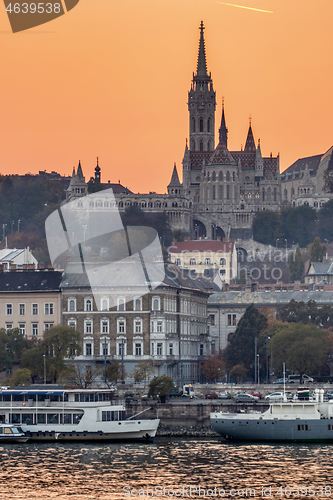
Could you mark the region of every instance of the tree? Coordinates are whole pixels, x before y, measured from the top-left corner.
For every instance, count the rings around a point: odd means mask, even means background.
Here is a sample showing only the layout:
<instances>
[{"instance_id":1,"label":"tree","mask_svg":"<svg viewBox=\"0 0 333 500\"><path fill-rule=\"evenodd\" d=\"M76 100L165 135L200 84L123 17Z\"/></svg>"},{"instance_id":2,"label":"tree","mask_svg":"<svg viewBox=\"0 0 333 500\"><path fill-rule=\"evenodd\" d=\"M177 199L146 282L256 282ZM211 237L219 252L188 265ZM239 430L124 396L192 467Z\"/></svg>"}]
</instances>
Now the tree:
<instances>
[{"instance_id":1,"label":"tree","mask_svg":"<svg viewBox=\"0 0 333 500\"><path fill-rule=\"evenodd\" d=\"M112 362L114 363L108 365L106 371L106 377L108 382L113 383L117 383L118 379L123 380L125 377L125 372L123 375L123 368L117 360L116 360Z\"/></svg>"},{"instance_id":2,"label":"tree","mask_svg":"<svg viewBox=\"0 0 333 500\"><path fill-rule=\"evenodd\" d=\"M270 211L265 211L257 212L257 213L253 221L252 229L253 231L253 239L264 244L269 244L275 246L276 239L280 237L280 215L276 212Z\"/></svg>"},{"instance_id":3,"label":"tree","mask_svg":"<svg viewBox=\"0 0 333 500\"><path fill-rule=\"evenodd\" d=\"M254 376L255 338L258 338L260 333L267 328L267 319L252 303L246 310L243 316L239 322L236 331L232 336L228 345L224 352L227 367L230 371L235 365L240 364L244 365L247 370ZM258 348L264 344L264 338L258 344Z\"/></svg>"},{"instance_id":4,"label":"tree","mask_svg":"<svg viewBox=\"0 0 333 500\"><path fill-rule=\"evenodd\" d=\"M311 324L305 325L301 322L294 324L281 324L275 328L274 334L272 338L273 364L277 369L281 369L284 362L286 364L286 368L294 373L314 375L318 374L322 365L327 357L329 346L327 331Z\"/></svg>"},{"instance_id":5,"label":"tree","mask_svg":"<svg viewBox=\"0 0 333 500\"><path fill-rule=\"evenodd\" d=\"M95 365L83 366L77 364L72 361L61 373L59 378L62 382L67 384L86 388L92 385L99 378L103 376L103 371Z\"/></svg>"},{"instance_id":6,"label":"tree","mask_svg":"<svg viewBox=\"0 0 333 500\"><path fill-rule=\"evenodd\" d=\"M243 364L236 364L230 371L230 376L231 378L236 380L236 383L241 383L246 378L248 371Z\"/></svg>"},{"instance_id":7,"label":"tree","mask_svg":"<svg viewBox=\"0 0 333 500\"><path fill-rule=\"evenodd\" d=\"M165 397L170 393L174 386L173 379L165 375L163 375L158 377L154 377L151 381L149 385L149 389L148 396L150 396L154 397L158 396L160 397L162 402L165 402Z\"/></svg>"},{"instance_id":8,"label":"tree","mask_svg":"<svg viewBox=\"0 0 333 500\"><path fill-rule=\"evenodd\" d=\"M0 371L12 369L13 365L21 362L22 355L24 351L28 346L28 342L24 335L19 332L21 331L17 328L15 329L5 330L3 327L0 331Z\"/></svg>"},{"instance_id":9,"label":"tree","mask_svg":"<svg viewBox=\"0 0 333 500\"><path fill-rule=\"evenodd\" d=\"M225 361L218 355L214 355L205 360L200 366L201 371L207 380L219 380L225 373Z\"/></svg>"},{"instance_id":10,"label":"tree","mask_svg":"<svg viewBox=\"0 0 333 500\"><path fill-rule=\"evenodd\" d=\"M313 241L315 234L315 221L317 217L316 210L308 205L303 205L295 208L289 208L281 211L280 217L282 233L283 237L286 238L290 246L293 244L299 244L300 247L304 247L312 241Z\"/></svg>"},{"instance_id":11,"label":"tree","mask_svg":"<svg viewBox=\"0 0 333 500\"><path fill-rule=\"evenodd\" d=\"M325 244L321 244L320 238L316 237L313 242L311 246L310 257L310 261L313 262L322 262L324 257L326 254L326 250L327 248Z\"/></svg>"},{"instance_id":12,"label":"tree","mask_svg":"<svg viewBox=\"0 0 333 500\"><path fill-rule=\"evenodd\" d=\"M29 369L25 368L21 368L17 370L14 373L8 377L5 378L3 382L4 385L12 387L19 386L24 386L22 385L29 386L30 384L31 376L31 372Z\"/></svg>"},{"instance_id":13,"label":"tree","mask_svg":"<svg viewBox=\"0 0 333 500\"><path fill-rule=\"evenodd\" d=\"M150 376L154 374L155 370L154 367L154 363L152 359L150 359L137 363L136 367L134 370L133 375L134 379L138 382L144 381L146 386L147 380L149 380Z\"/></svg>"},{"instance_id":14,"label":"tree","mask_svg":"<svg viewBox=\"0 0 333 500\"><path fill-rule=\"evenodd\" d=\"M290 280L292 282L301 280L304 270L304 261L303 263L300 247L297 245L295 253L290 254L289 262L289 266Z\"/></svg>"}]
</instances>

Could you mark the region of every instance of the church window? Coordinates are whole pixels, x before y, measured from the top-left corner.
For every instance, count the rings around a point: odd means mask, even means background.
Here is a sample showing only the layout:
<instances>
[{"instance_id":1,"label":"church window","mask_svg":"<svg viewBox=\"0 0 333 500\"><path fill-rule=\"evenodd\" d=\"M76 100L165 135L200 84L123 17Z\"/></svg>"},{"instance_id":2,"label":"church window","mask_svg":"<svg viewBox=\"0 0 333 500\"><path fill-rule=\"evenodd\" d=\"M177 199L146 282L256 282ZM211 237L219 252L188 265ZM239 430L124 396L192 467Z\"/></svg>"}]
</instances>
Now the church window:
<instances>
[{"instance_id":1,"label":"church window","mask_svg":"<svg viewBox=\"0 0 333 500\"><path fill-rule=\"evenodd\" d=\"M196 259L195 258L191 258L190 261L190 265L196 265Z\"/></svg>"},{"instance_id":2,"label":"church window","mask_svg":"<svg viewBox=\"0 0 333 500\"><path fill-rule=\"evenodd\" d=\"M227 171L226 176L226 181L230 181L230 173L231 172Z\"/></svg>"},{"instance_id":3,"label":"church window","mask_svg":"<svg viewBox=\"0 0 333 500\"><path fill-rule=\"evenodd\" d=\"M226 187L226 199L229 200L230 198L230 187L228 184Z\"/></svg>"},{"instance_id":4,"label":"church window","mask_svg":"<svg viewBox=\"0 0 333 500\"><path fill-rule=\"evenodd\" d=\"M212 150L211 143L211 142L209 139L207 146L207 150L210 151Z\"/></svg>"},{"instance_id":5,"label":"church window","mask_svg":"<svg viewBox=\"0 0 333 500\"><path fill-rule=\"evenodd\" d=\"M212 181L216 181L216 173L214 170L212 173Z\"/></svg>"},{"instance_id":6,"label":"church window","mask_svg":"<svg viewBox=\"0 0 333 500\"><path fill-rule=\"evenodd\" d=\"M287 190L286 188L284 191L284 197L286 201L288 199Z\"/></svg>"},{"instance_id":7,"label":"church window","mask_svg":"<svg viewBox=\"0 0 333 500\"><path fill-rule=\"evenodd\" d=\"M274 202L278 201L277 200L277 191L275 187L274 189Z\"/></svg>"},{"instance_id":8,"label":"church window","mask_svg":"<svg viewBox=\"0 0 333 500\"><path fill-rule=\"evenodd\" d=\"M210 179L210 173L208 170L207 175L207 181L211 180Z\"/></svg>"},{"instance_id":9,"label":"church window","mask_svg":"<svg viewBox=\"0 0 333 500\"><path fill-rule=\"evenodd\" d=\"M209 116L207 123L207 132L210 133L211 131L211 119Z\"/></svg>"},{"instance_id":10,"label":"church window","mask_svg":"<svg viewBox=\"0 0 333 500\"><path fill-rule=\"evenodd\" d=\"M222 181L223 183L223 173L221 170L219 173L219 181Z\"/></svg>"},{"instance_id":11,"label":"church window","mask_svg":"<svg viewBox=\"0 0 333 500\"><path fill-rule=\"evenodd\" d=\"M220 261L220 265L226 265L226 259L225 258L221 258Z\"/></svg>"},{"instance_id":12,"label":"church window","mask_svg":"<svg viewBox=\"0 0 333 500\"><path fill-rule=\"evenodd\" d=\"M195 119L196 118L192 117L191 122L191 132L195 133Z\"/></svg>"},{"instance_id":13,"label":"church window","mask_svg":"<svg viewBox=\"0 0 333 500\"><path fill-rule=\"evenodd\" d=\"M235 182L235 172L233 172L232 175L232 181Z\"/></svg>"},{"instance_id":14,"label":"church window","mask_svg":"<svg viewBox=\"0 0 333 500\"><path fill-rule=\"evenodd\" d=\"M199 147L200 151L203 151L203 141L200 141Z\"/></svg>"},{"instance_id":15,"label":"church window","mask_svg":"<svg viewBox=\"0 0 333 500\"><path fill-rule=\"evenodd\" d=\"M203 118L200 118L199 124L200 132L203 132Z\"/></svg>"},{"instance_id":16,"label":"church window","mask_svg":"<svg viewBox=\"0 0 333 500\"><path fill-rule=\"evenodd\" d=\"M270 186L267 190L267 201L270 202L271 200L271 190Z\"/></svg>"},{"instance_id":17,"label":"church window","mask_svg":"<svg viewBox=\"0 0 333 500\"><path fill-rule=\"evenodd\" d=\"M191 151L195 151L195 142L193 139L191 142Z\"/></svg>"},{"instance_id":18,"label":"church window","mask_svg":"<svg viewBox=\"0 0 333 500\"><path fill-rule=\"evenodd\" d=\"M216 187L214 184L212 187L212 199L215 200L216 198Z\"/></svg>"},{"instance_id":19,"label":"church window","mask_svg":"<svg viewBox=\"0 0 333 500\"><path fill-rule=\"evenodd\" d=\"M265 199L265 190L263 187L262 192L262 200L264 203Z\"/></svg>"},{"instance_id":20,"label":"church window","mask_svg":"<svg viewBox=\"0 0 333 500\"><path fill-rule=\"evenodd\" d=\"M223 200L223 185L219 185L219 199L222 200Z\"/></svg>"}]
</instances>

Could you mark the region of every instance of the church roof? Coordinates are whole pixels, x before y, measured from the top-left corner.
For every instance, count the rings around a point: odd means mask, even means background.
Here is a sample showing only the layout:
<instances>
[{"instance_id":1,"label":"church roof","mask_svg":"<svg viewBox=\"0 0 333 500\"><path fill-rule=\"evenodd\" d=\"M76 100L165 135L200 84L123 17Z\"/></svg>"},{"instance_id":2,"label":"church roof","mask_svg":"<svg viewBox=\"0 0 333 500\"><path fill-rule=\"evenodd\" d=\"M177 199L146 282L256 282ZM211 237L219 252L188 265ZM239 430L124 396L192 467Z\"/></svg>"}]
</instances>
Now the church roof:
<instances>
[{"instance_id":1,"label":"church roof","mask_svg":"<svg viewBox=\"0 0 333 500\"><path fill-rule=\"evenodd\" d=\"M251 123L250 123L247 137L246 142L244 149L245 152L255 152L256 150L256 148L253 133L251 125Z\"/></svg>"},{"instance_id":2,"label":"church roof","mask_svg":"<svg viewBox=\"0 0 333 500\"><path fill-rule=\"evenodd\" d=\"M284 171L281 174L281 181L287 181L294 177L297 179L302 177L305 170L307 164L309 168L310 176L315 176L317 172L319 165L323 155L317 155L308 157L300 158Z\"/></svg>"},{"instance_id":3,"label":"church roof","mask_svg":"<svg viewBox=\"0 0 333 500\"><path fill-rule=\"evenodd\" d=\"M206 78L208 77L207 70L205 47L204 32L202 31L206 28L204 28L203 21L201 21L200 30L199 50L198 54L197 71L196 76L195 74L195 79Z\"/></svg>"},{"instance_id":4,"label":"church roof","mask_svg":"<svg viewBox=\"0 0 333 500\"><path fill-rule=\"evenodd\" d=\"M211 156L209 160L208 165L230 165L237 166L237 164L235 160L227 148L224 141L222 139Z\"/></svg>"},{"instance_id":5,"label":"church roof","mask_svg":"<svg viewBox=\"0 0 333 500\"><path fill-rule=\"evenodd\" d=\"M179 180L178 172L177 171L176 164L174 164L173 172L172 175L171 180L168 186L169 187L178 186L176 187L181 186L181 184Z\"/></svg>"}]
</instances>

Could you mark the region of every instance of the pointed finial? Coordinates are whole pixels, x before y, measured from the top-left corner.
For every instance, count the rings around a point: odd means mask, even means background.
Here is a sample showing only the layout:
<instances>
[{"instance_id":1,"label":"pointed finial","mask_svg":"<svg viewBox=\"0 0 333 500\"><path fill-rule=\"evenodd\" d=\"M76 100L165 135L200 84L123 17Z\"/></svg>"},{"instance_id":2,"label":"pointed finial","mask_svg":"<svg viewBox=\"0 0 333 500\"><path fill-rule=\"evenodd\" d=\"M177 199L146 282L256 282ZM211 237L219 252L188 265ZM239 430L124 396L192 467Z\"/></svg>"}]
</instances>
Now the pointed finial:
<instances>
[{"instance_id":1,"label":"pointed finial","mask_svg":"<svg viewBox=\"0 0 333 500\"><path fill-rule=\"evenodd\" d=\"M224 110L224 95L222 98L222 110Z\"/></svg>"},{"instance_id":2,"label":"pointed finial","mask_svg":"<svg viewBox=\"0 0 333 500\"><path fill-rule=\"evenodd\" d=\"M251 128L251 122L252 118L250 113L249 118L249 125Z\"/></svg>"},{"instance_id":3,"label":"pointed finial","mask_svg":"<svg viewBox=\"0 0 333 500\"><path fill-rule=\"evenodd\" d=\"M99 166L98 161L99 161L99 157L97 157L97 166Z\"/></svg>"},{"instance_id":4,"label":"pointed finial","mask_svg":"<svg viewBox=\"0 0 333 500\"><path fill-rule=\"evenodd\" d=\"M258 148L260 145L260 137L258 140Z\"/></svg>"},{"instance_id":5,"label":"pointed finial","mask_svg":"<svg viewBox=\"0 0 333 500\"><path fill-rule=\"evenodd\" d=\"M186 148L188 145L188 139L186 137Z\"/></svg>"}]
</instances>

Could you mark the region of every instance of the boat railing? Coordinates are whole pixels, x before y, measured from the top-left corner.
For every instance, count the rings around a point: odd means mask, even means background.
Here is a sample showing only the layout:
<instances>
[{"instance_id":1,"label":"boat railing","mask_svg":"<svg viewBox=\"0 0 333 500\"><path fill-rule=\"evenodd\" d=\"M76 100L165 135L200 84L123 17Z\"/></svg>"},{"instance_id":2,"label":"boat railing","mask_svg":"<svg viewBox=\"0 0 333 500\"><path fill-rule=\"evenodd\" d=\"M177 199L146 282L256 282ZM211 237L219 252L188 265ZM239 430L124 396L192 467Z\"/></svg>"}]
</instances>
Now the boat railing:
<instances>
[{"instance_id":1,"label":"boat railing","mask_svg":"<svg viewBox=\"0 0 333 500\"><path fill-rule=\"evenodd\" d=\"M93 401L89 402L67 401L52 401L48 400L42 401L36 401L27 399L29 400L23 401L4 401L0 402L0 408L9 408L13 407L17 408L22 407L22 409L27 408L47 408L45 407L54 408L81 407L86 408L90 407L117 406L125 404L123 401L114 400L108 401Z\"/></svg>"}]
</instances>

